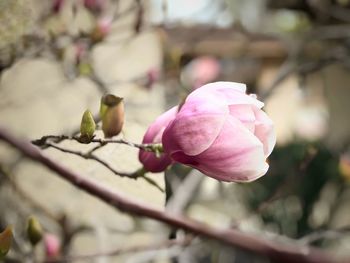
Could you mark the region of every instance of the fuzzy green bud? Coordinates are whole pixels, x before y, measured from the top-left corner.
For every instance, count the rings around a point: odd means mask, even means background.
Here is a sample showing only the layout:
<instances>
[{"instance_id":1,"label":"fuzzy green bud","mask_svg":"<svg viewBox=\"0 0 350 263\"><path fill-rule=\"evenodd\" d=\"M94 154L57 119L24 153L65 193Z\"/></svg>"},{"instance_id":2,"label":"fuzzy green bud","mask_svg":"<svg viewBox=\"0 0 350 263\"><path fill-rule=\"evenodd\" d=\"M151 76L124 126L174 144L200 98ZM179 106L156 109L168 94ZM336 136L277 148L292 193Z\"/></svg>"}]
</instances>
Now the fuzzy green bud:
<instances>
[{"instance_id":1,"label":"fuzzy green bud","mask_svg":"<svg viewBox=\"0 0 350 263\"><path fill-rule=\"evenodd\" d=\"M13 238L13 233L12 228L11 226L7 226L4 231L0 233L0 260L1 260L6 256L9 251L10 250Z\"/></svg>"},{"instance_id":2,"label":"fuzzy green bud","mask_svg":"<svg viewBox=\"0 0 350 263\"><path fill-rule=\"evenodd\" d=\"M80 138L81 142L89 143L93 137L95 132L96 126L94 119L90 111L88 110L86 110L83 115L82 118L80 128L80 134L81 132Z\"/></svg>"},{"instance_id":3,"label":"fuzzy green bud","mask_svg":"<svg viewBox=\"0 0 350 263\"><path fill-rule=\"evenodd\" d=\"M42 227L40 223L36 218L32 216L28 219L27 232L28 237L31 244L34 246L39 242L41 241L43 235L43 231Z\"/></svg>"},{"instance_id":4,"label":"fuzzy green bud","mask_svg":"<svg viewBox=\"0 0 350 263\"><path fill-rule=\"evenodd\" d=\"M103 96L101 100L100 112L100 116L102 120L102 129L104 133L105 137L112 137L118 135L121 131L123 127L124 121L124 107L123 98L115 96L111 94L106 94L108 95Z\"/></svg>"}]
</instances>

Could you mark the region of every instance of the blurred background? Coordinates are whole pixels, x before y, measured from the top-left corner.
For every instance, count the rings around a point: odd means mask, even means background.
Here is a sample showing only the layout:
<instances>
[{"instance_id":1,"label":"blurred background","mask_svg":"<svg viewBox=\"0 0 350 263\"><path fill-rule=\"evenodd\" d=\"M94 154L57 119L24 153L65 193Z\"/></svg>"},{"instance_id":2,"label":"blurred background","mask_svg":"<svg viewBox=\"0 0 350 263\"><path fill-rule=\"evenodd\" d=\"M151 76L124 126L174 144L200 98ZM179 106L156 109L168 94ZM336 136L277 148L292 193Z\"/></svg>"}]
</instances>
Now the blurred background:
<instances>
[{"instance_id":1,"label":"blurred background","mask_svg":"<svg viewBox=\"0 0 350 263\"><path fill-rule=\"evenodd\" d=\"M173 1L167 0L0 0L0 123L13 133L33 140L45 135L73 134L79 127L82 114L88 108L97 116L101 96L108 92L124 98L126 119L123 132L119 137L139 143L147 127L158 115L184 99L188 93L206 83L221 80L242 82L265 103L264 109L274 121L277 135L277 146L269 159L270 169L266 176L253 183L246 184L222 183L203 176L198 172L176 165L163 174L149 174L163 188L172 186L172 196L161 191L142 179L134 180L119 177L98 163L49 148L44 150L47 154L71 168L114 188L133 198L157 207L177 211L214 226L235 228L271 238L281 235L288 239L296 239L300 244L314 245L337 256L350 256L350 143L350 0L214 0ZM128 215L115 210L70 185L42 167L25 159L14 150L0 142L0 231L10 224L14 227L16 241L9 255L8 262L40 262L44 260L47 243L41 242L33 253L26 237L25 230L28 216L35 215L42 225L46 234L54 235L61 245L58 252L60 256L87 254L150 244L167 239L171 230L157 222ZM151 249L111 256L103 255L64 262L271 262L267 259L210 241L197 239L186 246L155 247ZM123 145L108 145L95 153L119 171L132 172L141 167L137 157L138 149ZM63 141L59 146L87 152L92 146ZM190 193L186 198L179 198L183 192Z\"/></svg>"}]
</instances>

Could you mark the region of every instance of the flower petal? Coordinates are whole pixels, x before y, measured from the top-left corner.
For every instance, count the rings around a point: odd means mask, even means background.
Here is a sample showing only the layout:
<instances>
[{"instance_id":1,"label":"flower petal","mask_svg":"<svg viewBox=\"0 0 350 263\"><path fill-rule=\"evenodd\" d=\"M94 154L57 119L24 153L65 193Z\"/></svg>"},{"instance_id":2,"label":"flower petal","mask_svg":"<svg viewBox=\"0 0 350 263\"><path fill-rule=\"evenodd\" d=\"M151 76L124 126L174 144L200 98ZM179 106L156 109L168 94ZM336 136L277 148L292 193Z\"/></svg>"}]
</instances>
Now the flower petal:
<instances>
[{"instance_id":1,"label":"flower petal","mask_svg":"<svg viewBox=\"0 0 350 263\"><path fill-rule=\"evenodd\" d=\"M262 176L267 172L268 166L265 161L265 157L262 143L236 119L230 116L224 125L220 134L210 148L199 155L194 157L189 165L194 167L201 171L205 174L214 178L224 181L247 182L252 181Z\"/></svg>"},{"instance_id":2,"label":"flower petal","mask_svg":"<svg viewBox=\"0 0 350 263\"><path fill-rule=\"evenodd\" d=\"M201 93L218 94L222 99L226 101L228 105L243 105L247 104L250 105L254 105L259 108L262 108L264 105L264 103L256 99L256 96L252 96L245 94L246 90L246 85L241 83L231 82L213 82L215 83L210 83L203 86L197 89L191 93L188 98L194 97L192 96L197 96Z\"/></svg>"},{"instance_id":3,"label":"flower petal","mask_svg":"<svg viewBox=\"0 0 350 263\"><path fill-rule=\"evenodd\" d=\"M176 115L178 110L178 106L175 106L164 113L157 118L149 127L144 136L142 143L160 143L161 141L161 135L163 132L166 126L174 119Z\"/></svg>"},{"instance_id":4,"label":"flower petal","mask_svg":"<svg viewBox=\"0 0 350 263\"><path fill-rule=\"evenodd\" d=\"M254 133L255 129L255 115L253 109L251 105L232 105L229 107L230 113L230 115L236 118L241 121L244 126L251 132Z\"/></svg>"},{"instance_id":5,"label":"flower petal","mask_svg":"<svg viewBox=\"0 0 350 263\"><path fill-rule=\"evenodd\" d=\"M263 107L264 105L264 103L258 100L252 96L233 90L225 89L218 89L218 93L219 91L225 98L229 106L230 105L253 105L259 108L259 109Z\"/></svg>"},{"instance_id":6,"label":"flower petal","mask_svg":"<svg viewBox=\"0 0 350 263\"><path fill-rule=\"evenodd\" d=\"M244 94L246 93L246 85L242 83L234 82L222 81L218 81L220 82L207 83L209 84L204 85L201 87L200 88L201 91L216 91L219 89L228 89L238 91ZM192 94L196 92L197 90L193 92L192 93Z\"/></svg>"},{"instance_id":7,"label":"flower petal","mask_svg":"<svg viewBox=\"0 0 350 263\"><path fill-rule=\"evenodd\" d=\"M160 143L164 131L166 126L174 119L177 113L178 107L176 106L164 113L155 120L149 127L145 134L143 139L143 143ZM145 169L151 172L160 172L166 169L166 167L173 162L167 154L163 154L159 157L156 156L155 153L142 150L139 150L139 161L143 164Z\"/></svg>"},{"instance_id":8,"label":"flower petal","mask_svg":"<svg viewBox=\"0 0 350 263\"><path fill-rule=\"evenodd\" d=\"M274 126L272 121L267 115L264 111L255 108L254 111L256 119L255 124L255 131L254 133L257 138L263 143L264 147L265 158L266 157L268 157L271 153L276 143L276 135L274 130Z\"/></svg>"},{"instance_id":9,"label":"flower petal","mask_svg":"<svg viewBox=\"0 0 350 263\"><path fill-rule=\"evenodd\" d=\"M174 120L164 131L162 140L165 151L170 154L179 151L191 156L193 155L197 155L204 151L211 145L218 135L228 115L228 107L221 101L215 98L215 95L209 97L208 94L203 93L188 99L179 112Z\"/></svg>"},{"instance_id":10,"label":"flower petal","mask_svg":"<svg viewBox=\"0 0 350 263\"><path fill-rule=\"evenodd\" d=\"M145 169L150 172L156 173L164 171L172 162L171 158L166 154L161 154L159 158L154 154L156 153L140 150L139 155L139 159L142 163Z\"/></svg>"}]
</instances>

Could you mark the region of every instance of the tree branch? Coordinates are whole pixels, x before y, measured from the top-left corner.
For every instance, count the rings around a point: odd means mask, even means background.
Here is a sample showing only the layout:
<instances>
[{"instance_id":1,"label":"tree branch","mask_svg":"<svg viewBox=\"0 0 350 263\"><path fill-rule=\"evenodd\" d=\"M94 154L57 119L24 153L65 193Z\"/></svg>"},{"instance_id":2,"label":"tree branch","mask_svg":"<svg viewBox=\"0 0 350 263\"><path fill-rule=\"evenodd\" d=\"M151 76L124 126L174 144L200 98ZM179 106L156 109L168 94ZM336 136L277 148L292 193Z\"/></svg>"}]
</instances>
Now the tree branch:
<instances>
[{"instance_id":1,"label":"tree branch","mask_svg":"<svg viewBox=\"0 0 350 263\"><path fill-rule=\"evenodd\" d=\"M180 228L201 236L212 239L255 253L268 257L279 262L317 263L346 262L350 260L339 261L322 251L317 249L305 246L301 246L296 242L281 242L281 240L275 240L254 236L235 229L225 229L215 228L191 219L189 219L180 215L170 214L142 203L133 200L122 195L114 190L69 169L53 160L44 154L27 140L20 139L12 135L5 129L0 126L0 140L4 141L16 148L26 156L37 162L42 164L79 188L89 193L116 208L128 213L153 219L164 223L176 228Z\"/></svg>"},{"instance_id":2,"label":"tree branch","mask_svg":"<svg viewBox=\"0 0 350 263\"><path fill-rule=\"evenodd\" d=\"M106 144L111 143L124 144L133 147L141 149L147 151L159 151L159 144L141 144L130 142L124 139L104 139L94 138L90 141L94 143ZM55 135L47 135L40 138L41 139L32 140L31 142L35 145L39 146L40 147L46 147L49 140L53 140L56 144L64 140L74 140L78 142L80 142L80 140L79 136L56 135Z\"/></svg>"},{"instance_id":3,"label":"tree branch","mask_svg":"<svg viewBox=\"0 0 350 263\"><path fill-rule=\"evenodd\" d=\"M93 154L93 152L103 147L109 143L115 143L124 144L129 146L134 147L147 151L152 151L157 153L161 152L162 148L162 144L139 144L130 142L123 139L101 139L93 138L89 143L98 143L98 145L94 147L89 151L85 153L78 151L63 148L57 145L50 142L50 140L55 141L53 142L58 143L64 140L74 140L80 143L82 143L79 136L55 135L46 135L39 139L31 141L33 144L43 148L51 147L63 152L76 155L81 157L85 159L93 160L99 163L108 169L114 174L122 177L126 177L131 179L135 179L142 178L150 184L155 187L162 192L164 192L164 190L157 182L150 178L145 175L146 171L142 168L132 173L127 173L118 171L105 161Z\"/></svg>"},{"instance_id":4,"label":"tree branch","mask_svg":"<svg viewBox=\"0 0 350 263\"><path fill-rule=\"evenodd\" d=\"M88 160L93 160L99 163L116 175L136 180L136 179L141 178L148 182L150 184L155 187L162 192L164 192L164 190L157 182L152 179L148 177L146 177L145 173L146 171L142 168L139 169L134 172L130 173L123 172L119 171L114 168L108 163L102 159L92 154L95 150L99 149L105 145L107 144L102 144L98 145L90 150L89 152L85 153L73 150L63 148L57 145L47 142L45 145L66 153L73 154L81 157Z\"/></svg>"},{"instance_id":5,"label":"tree branch","mask_svg":"<svg viewBox=\"0 0 350 263\"><path fill-rule=\"evenodd\" d=\"M125 254L136 253L145 251L158 250L172 247L176 246L183 247L188 246L192 241L192 237L186 237L186 238L175 240L166 240L159 244L142 245L134 246L126 248L121 248L103 252L99 252L83 255L75 255L45 260L44 263L57 263L70 262L74 262L78 260L90 260L94 258L104 257L108 256L109 257Z\"/></svg>"},{"instance_id":6,"label":"tree branch","mask_svg":"<svg viewBox=\"0 0 350 263\"><path fill-rule=\"evenodd\" d=\"M116 170L112 167L105 161L101 159L95 155L94 156L91 152L85 153L78 151L67 149L61 147L57 145L51 143L47 143L46 145L53 148L65 153L67 153L82 157L82 158L90 160L93 160L99 163L104 166L109 170L115 174L121 177L125 177L133 179L136 179L141 176L136 172L134 173L129 173L121 172ZM95 149L94 147L93 150Z\"/></svg>"}]
</instances>

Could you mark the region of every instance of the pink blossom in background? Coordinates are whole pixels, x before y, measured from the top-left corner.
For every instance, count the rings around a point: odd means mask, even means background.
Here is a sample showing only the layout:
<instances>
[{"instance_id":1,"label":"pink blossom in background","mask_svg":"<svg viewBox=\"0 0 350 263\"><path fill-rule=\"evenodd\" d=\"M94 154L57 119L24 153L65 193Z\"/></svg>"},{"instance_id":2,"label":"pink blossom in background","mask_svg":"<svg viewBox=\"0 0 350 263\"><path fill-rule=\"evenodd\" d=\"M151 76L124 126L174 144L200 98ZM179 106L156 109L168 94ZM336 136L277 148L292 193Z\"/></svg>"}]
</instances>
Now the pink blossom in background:
<instances>
[{"instance_id":1,"label":"pink blossom in background","mask_svg":"<svg viewBox=\"0 0 350 263\"><path fill-rule=\"evenodd\" d=\"M306 140L313 141L319 140L327 134L328 125L327 121L328 115L327 110L325 106L319 105L318 106L314 105L315 106L304 106L300 107L296 115L295 126L295 131L298 136Z\"/></svg>"},{"instance_id":2,"label":"pink blossom in background","mask_svg":"<svg viewBox=\"0 0 350 263\"><path fill-rule=\"evenodd\" d=\"M59 255L61 247L61 244L59 239L56 235L47 233L47 234L44 235L44 242L46 257L49 258L53 258Z\"/></svg>"},{"instance_id":3,"label":"pink blossom in background","mask_svg":"<svg viewBox=\"0 0 350 263\"><path fill-rule=\"evenodd\" d=\"M161 75L160 70L156 68L151 68L153 69L148 70L146 74L146 80L144 86L148 89L150 89L155 82L159 80Z\"/></svg>"},{"instance_id":4,"label":"pink blossom in background","mask_svg":"<svg viewBox=\"0 0 350 263\"><path fill-rule=\"evenodd\" d=\"M215 80L219 76L221 69L220 63L215 57L207 56L203 56L194 59L185 67L182 73L181 78L185 85L189 86L193 89L199 88L201 86Z\"/></svg>"},{"instance_id":5,"label":"pink blossom in background","mask_svg":"<svg viewBox=\"0 0 350 263\"><path fill-rule=\"evenodd\" d=\"M143 139L142 143L161 143L162 139L163 132L169 123L174 119L177 112L178 107L176 106L164 113L155 120L150 126L146 132ZM154 172L160 172L165 170L172 162L167 154L163 154L159 157L156 156L155 153L142 150L140 150L139 154L139 158L140 162L144 165L144 167L147 171Z\"/></svg>"}]
</instances>

